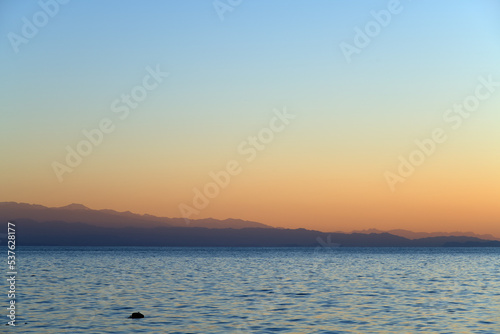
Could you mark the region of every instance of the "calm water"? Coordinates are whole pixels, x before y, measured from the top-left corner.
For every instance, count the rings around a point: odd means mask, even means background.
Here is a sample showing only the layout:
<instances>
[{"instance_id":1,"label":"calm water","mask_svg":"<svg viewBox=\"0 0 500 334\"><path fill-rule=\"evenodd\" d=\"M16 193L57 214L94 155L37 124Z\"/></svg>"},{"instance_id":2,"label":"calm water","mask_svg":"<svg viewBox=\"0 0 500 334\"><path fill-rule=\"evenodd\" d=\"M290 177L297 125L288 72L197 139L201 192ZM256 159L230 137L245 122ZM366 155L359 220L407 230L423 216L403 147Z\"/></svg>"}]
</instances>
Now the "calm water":
<instances>
[{"instance_id":1,"label":"calm water","mask_svg":"<svg viewBox=\"0 0 500 334\"><path fill-rule=\"evenodd\" d=\"M19 333L396 333L500 333L500 249L397 249L366 248L362 249L240 248L114 248L27 247L18 249L17 312L17 328L1 325L0 332ZM147 317L143 319L126 319L134 311L141 311ZM3 279L0 287L5 293L7 289ZM2 305L4 322L7 312Z\"/></svg>"}]
</instances>

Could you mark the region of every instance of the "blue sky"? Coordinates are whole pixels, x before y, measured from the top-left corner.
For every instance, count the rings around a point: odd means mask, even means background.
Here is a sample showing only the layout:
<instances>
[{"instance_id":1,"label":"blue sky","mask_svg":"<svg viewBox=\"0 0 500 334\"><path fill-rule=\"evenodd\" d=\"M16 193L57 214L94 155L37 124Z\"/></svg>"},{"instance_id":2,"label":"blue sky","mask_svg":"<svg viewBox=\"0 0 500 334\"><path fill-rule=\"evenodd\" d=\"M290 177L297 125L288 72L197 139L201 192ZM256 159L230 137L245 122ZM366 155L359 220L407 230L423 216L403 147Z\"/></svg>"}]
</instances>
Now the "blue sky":
<instances>
[{"instance_id":1,"label":"blue sky","mask_svg":"<svg viewBox=\"0 0 500 334\"><path fill-rule=\"evenodd\" d=\"M48 189L55 195L44 204L62 203L72 194L74 201L87 202L92 197L75 195L85 182L97 175L110 176L115 168L130 168L129 173L148 174L148 165L158 168L152 175L165 178L164 185L171 185L179 195L150 205L96 201L95 206L124 208L173 216L178 201L188 197L191 189L210 170L230 158L239 142L267 123L273 109L285 106L297 114L299 120L275 143L277 151L264 153L284 158L254 165L263 170L281 169L288 164L310 164L342 173L346 169L361 171L374 179L396 162L398 154L409 150L415 138L427 134L432 128L441 124L443 112L475 89L478 76L493 74L500 78L500 2L492 0L464 1L400 1L401 12L392 16L389 24L348 64L339 46L343 42L353 44L356 26L362 29L373 19L371 11L387 10L390 1L243 1L220 19L211 1L71 1L59 7L59 12L15 53L8 38L9 33L21 34L23 16L30 20L42 9L37 1L12 1L0 2L0 71L4 83L0 96L2 102L0 140L5 143L0 150L5 159L1 172L12 177L3 181L9 192L3 199L43 202L42 194ZM171 74L117 129L63 185L59 184L50 166L52 161L64 159L65 145L75 145L81 138L81 129L95 127L99 120L111 116L110 103L141 82L148 66L154 67L158 64ZM498 125L499 118L497 98L487 104L469 129L471 133L456 140L472 154L481 147L491 159L492 142L499 142ZM28 182L41 184L33 194L27 196ZM208 214L220 217L226 215L221 209ZM272 219L251 215L241 218Z\"/></svg>"}]
</instances>

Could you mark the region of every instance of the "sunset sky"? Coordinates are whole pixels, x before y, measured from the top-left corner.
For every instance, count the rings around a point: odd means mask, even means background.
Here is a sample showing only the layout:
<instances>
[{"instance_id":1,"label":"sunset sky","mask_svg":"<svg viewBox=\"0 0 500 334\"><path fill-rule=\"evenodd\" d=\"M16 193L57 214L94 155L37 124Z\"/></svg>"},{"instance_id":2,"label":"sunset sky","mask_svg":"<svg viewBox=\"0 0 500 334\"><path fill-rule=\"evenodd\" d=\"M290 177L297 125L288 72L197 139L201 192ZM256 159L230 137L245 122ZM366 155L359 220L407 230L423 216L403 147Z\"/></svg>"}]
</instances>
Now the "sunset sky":
<instances>
[{"instance_id":1,"label":"sunset sky","mask_svg":"<svg viewBox=\"0 0 500 334\"><path fill-rule=\"evenodd\" d=\"M38 1L1 1L0 6L0 72L2 78L0 136L0 201L26 202L56 207L78 202L94 209L110 209L180 218L182 203L199 211L189 218L239 218L281 227L318 229L324 231L347 231L369 228L388 229L399 228L417 231L470 231L500 235L500 6L499 0L394 1L240 1L220 1L216 9L211 1L70 1L65 4L46 0L50 13L46 15ZM213 181L209 172L219 172L235 161L240 170L201 210L194 207L195 188L202 192ZM67 146L75 150L86 138L82 131L96 129L104 122L107 132L75 168L67 165ZM387 171L397 176L401 157L408 160L412 154L423 162L403 181L389 185ZM430 139L437 128L445 142L435 144L434 152L422 159L415 141ZM249 138L260 134L267 140L250 159ZM468 103L473 112L454 113L453 107ZM133 93L144 99L128 104L122 98ZM58 176L54 166L72 168ZM286 112L294 116L284 120L276 117ZM280 127L270 137L270 123ZM346 44L358 51L346 55Z\"/></svg>"}]
</instances>

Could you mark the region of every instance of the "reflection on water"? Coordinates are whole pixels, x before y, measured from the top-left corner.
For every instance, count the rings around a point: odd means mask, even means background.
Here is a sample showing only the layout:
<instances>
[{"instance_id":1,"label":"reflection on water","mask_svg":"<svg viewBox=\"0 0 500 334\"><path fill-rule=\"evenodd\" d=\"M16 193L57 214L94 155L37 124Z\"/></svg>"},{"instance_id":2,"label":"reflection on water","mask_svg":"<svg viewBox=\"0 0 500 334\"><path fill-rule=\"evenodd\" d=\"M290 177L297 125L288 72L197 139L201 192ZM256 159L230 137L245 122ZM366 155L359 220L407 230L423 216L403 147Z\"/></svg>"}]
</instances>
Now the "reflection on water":
<instances>
[{"instance_id":1,"label":"reflection on water","mask_svg":"<svg viewBox=\"0 0 500 334\"><path fill-rule=\"evenodd\" d=\"M114 248L27 247L18 249L17 312L17 328L2 326L1 331L24 333L301 333L409 333L415 332L450 333L500 333L500 249L354 249L336 248L323 251L297 248L250 248ZM141 311L147 317L143 319L126 319L134 311ZM4 279L0 286L3 291L8 290Z\"/></svg>"}]
</instances>

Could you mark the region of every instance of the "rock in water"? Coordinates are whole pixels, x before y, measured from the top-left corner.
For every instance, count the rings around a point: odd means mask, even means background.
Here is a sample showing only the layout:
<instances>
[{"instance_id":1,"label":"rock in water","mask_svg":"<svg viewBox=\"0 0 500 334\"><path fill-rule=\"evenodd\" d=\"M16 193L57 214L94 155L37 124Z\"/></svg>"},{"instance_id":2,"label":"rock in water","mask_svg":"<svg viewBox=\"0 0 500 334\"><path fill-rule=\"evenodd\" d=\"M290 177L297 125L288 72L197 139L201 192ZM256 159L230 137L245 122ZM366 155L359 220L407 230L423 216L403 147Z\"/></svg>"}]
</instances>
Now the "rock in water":
<instances>
[{"instance_id":1,"label":"rock in water","mask_svg":"<svg viewBox=\"0 0 500 334\"><path fill-rule=\"evenodd\" d=\"M142 313L138 312L135 312L131 314L132 315L128 317L131 318L136 319L140 318L144 318L144 315Z\"/></svg>"}]
</instances>

